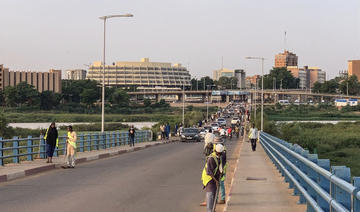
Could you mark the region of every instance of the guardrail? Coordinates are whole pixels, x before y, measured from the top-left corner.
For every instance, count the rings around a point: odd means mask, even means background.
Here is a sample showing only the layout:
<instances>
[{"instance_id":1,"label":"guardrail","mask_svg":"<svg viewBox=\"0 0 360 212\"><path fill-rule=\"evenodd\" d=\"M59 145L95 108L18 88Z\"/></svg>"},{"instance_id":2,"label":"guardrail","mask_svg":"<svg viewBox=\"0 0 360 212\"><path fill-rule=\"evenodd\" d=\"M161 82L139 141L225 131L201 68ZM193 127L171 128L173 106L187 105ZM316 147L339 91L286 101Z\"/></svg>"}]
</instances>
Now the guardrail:
<instances>
[{"instance_id":1,"label":"guardrail","mask_svg":"<svg viewBox=\"0 0 360 212\"><path fill-rule=\"evenodd\" d=\"M45 141L43 136L38 137L34 138L32 136L28 136L28 138L21 138L15 137L12 139L2 139L0 136L0 167L7 163L18 163L25 160L30 161L36 158L46 158ZM77 151L80 152L104 149L117 146L128 144L129 139L128 132L124 131L111 131L113 132L96 133L92 133L82 134L78 135L77 146ZM135 132L135 143L138 143L152 140L152 132L148 130L139 131L141 130ZM66 135L62 136L59 136L59 146L55 149L54 156L56 156L64 154L66 146Z\"/></svg>"},{"instance_id":2,"label":"guardrail","mask_svg":"<svg viewBox=\"0 0 360 212\"><path fill-rule=\"evenodd\" d=\"M266 152L285 179L289 184L289 188L294 188L294 195L300 195L299 204L307 204L307 212L326 212L330 211L345 212L360 212L360 177L353 177L351 184L351 177L350 168L343 166L330 166L330 159L318 159L318 154L309 154L309 151L305 150L300 146L296 144L292 144L263 132L260 132L260 142L263 146Z\"/></svg>"}]
</instances>

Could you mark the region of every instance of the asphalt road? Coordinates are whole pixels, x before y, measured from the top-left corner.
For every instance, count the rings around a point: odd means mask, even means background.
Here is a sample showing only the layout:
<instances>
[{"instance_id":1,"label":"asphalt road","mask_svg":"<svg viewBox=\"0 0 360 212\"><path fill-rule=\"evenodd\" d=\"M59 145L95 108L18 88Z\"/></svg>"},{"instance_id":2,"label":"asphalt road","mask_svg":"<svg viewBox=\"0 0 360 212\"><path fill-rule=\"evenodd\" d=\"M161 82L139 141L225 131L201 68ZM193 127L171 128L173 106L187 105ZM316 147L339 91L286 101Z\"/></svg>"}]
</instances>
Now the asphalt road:
<instances>
[{"instance_id":1,"label":"asphalt road","mask_svg":"<svg viewBox=\"0 0 360 212\"><path fill-rule=\"evenodd\" d=\"M201 172L204 165L204 157L202 153L203 143L176 143L163 145L92 162L78 165L75 169L60 169L6 183L0 185L0 212L15 211L39 212L46 211L59 211L63 212L70 211L92 211L96 212L119 211L129 212L150 211L167 211L171 212L200 211L205 211L205 207L200 207L199 203L203 201L205 196L201 183ZM232 151L236 139L230 142L226 142L229 157Z\"/></svg>"}]
</instances>

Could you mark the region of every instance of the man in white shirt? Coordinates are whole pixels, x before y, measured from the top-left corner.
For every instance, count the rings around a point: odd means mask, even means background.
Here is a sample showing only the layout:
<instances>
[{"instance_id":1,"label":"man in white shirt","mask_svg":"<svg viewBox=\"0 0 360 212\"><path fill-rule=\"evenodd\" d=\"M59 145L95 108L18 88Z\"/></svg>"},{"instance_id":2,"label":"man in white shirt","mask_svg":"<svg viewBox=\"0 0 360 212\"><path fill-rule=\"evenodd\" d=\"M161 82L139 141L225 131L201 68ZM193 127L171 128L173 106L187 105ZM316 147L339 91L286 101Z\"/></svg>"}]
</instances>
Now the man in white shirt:
<instances>
[{"instance_id":1,"label":"man in white shirt","mask_svg":"<svg viewBox=\"0 0 360 212\"><path fill-rule=\"evenodd\" d=\"M252 128L250 128L249 133L249 138L251 142L252 150L252 151L256 151L256 144L258 137L258 129L256 128L254 122L252 125Z\"/></svg>"}]
</instances>

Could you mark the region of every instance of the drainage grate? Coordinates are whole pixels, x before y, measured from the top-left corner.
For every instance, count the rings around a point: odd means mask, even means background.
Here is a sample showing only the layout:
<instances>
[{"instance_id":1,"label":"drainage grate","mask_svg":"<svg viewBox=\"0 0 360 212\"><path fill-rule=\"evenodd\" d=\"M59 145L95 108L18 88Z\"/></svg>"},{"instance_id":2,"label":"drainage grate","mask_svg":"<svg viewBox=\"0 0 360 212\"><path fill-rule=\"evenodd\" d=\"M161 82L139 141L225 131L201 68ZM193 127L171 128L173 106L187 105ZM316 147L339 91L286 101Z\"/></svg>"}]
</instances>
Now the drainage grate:
<instances>
[{"instance_id":1,"label":"drainage grate","mask_svg":"<svg viewBox=\"0 0 360 212\"><path fill-rule=\"evenodd\" d=\"M266 181L267 179L268 178L264 178L252 177L247 177L246 180L250 180L259 181Z\"/></svg>"}]
</instances>

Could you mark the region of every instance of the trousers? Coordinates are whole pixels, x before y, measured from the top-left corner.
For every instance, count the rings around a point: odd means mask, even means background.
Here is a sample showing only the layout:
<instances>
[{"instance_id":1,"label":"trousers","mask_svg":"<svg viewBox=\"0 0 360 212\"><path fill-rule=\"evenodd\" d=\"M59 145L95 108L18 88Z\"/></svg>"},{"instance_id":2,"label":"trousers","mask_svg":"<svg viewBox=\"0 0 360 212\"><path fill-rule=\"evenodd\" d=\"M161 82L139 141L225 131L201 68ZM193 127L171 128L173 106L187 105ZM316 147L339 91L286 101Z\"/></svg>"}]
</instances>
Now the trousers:
<instances>
[{"instance_id":1,"label":"trousers","mask_svg":"<svg viewBox=\"0 0 360 212\"><path fill-rule=\"evenodd\" d=\"M215 203L215 193L213 192L206 192L207 206L207 212L212 212L213 207Z\"/></svg>"},{"instance_id":2,"label":"trousers","mask_svg":"<svg viewBox=\"0 0 360 212\"><path fill-rule=\"evenodd\" d=\"M251 141L252 151L256 151L256 140L258 139L251 139Z\"/></svg>"}]
</instances>

